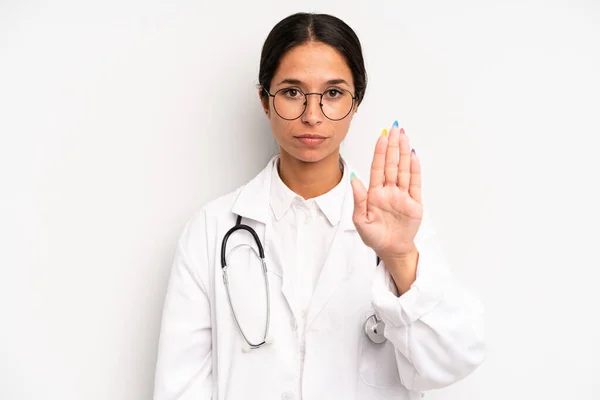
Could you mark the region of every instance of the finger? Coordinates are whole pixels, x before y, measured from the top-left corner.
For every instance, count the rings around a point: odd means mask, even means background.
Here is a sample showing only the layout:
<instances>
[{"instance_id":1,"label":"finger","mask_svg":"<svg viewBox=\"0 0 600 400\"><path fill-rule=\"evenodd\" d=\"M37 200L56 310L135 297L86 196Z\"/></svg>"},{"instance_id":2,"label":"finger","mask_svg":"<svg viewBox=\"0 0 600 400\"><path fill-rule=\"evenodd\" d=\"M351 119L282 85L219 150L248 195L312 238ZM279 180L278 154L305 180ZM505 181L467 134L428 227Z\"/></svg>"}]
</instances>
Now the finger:
<instances>
[{"instance_id":1,"label":"finger","mask_svg":"<svg viewBox=\"0 0 600 400\"><path fill-rule=\"evenodd\" d=\"M397 184L399 188L404 190L408 190L411 178L411 152L409 140L403 129L401 129L400 134L399 147L400 157L398 175L397 180Z\"/></svg>"},{"instance_id":2,"label":"finger","mask_svg":"<svg viewBox=\"0 0 600 400\"><path fill-rule=\"evenodd\" d=\"M388 130L384 129L378 140L376 144L370 173L370 177L369 188L375 188L383 186L384 182L384 173L385 159L388 140L387 131Z\"/></svg>"},{"instance_id":3,"label":"finger","mask_svg":"<svg viewBox=\"0 0 600 400\"><path fill-rule=\"evenodd\" d=\"M411 152L410 161L410 180L409 193L412 198L419 203L422 204L422 199L421 176L421 170L420 161L413 148Z\"/></svg>"},{"instance_id":4,"label":"finger","mask_svg":"<svg viewBox=\"0 0 600 400\"><path fill-rule=\"evenodd\" d=\"M367 202L368 194L367 190L365 186L360 179L358 179L352 172L351 179L351 183L353 191L354 199L354 203L353 220L356 226L366 220L367 208Z\"/></svg>"},{"instance_id":5,"label":"finger","mask_svg":"<svg viewBox=\"0 0 600 400\"><path fill-rule=\"evenodd\" d=\"M398 178L398 167L400 154L399 153L399 143L400 135L397 123L395 122L389 133L388 144L386 152L385 167L385 185L396 185Z\"/></svg>"}]
</instances>

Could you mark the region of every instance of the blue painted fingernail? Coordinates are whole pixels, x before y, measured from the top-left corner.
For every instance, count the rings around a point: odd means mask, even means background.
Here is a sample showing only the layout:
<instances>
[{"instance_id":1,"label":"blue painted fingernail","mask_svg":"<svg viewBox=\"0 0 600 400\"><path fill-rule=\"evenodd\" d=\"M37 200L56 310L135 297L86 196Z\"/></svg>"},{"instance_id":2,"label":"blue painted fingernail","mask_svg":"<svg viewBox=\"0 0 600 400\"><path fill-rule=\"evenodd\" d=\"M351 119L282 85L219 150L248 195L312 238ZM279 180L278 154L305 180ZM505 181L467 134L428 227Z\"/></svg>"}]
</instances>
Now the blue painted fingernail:
<instances>
[{"instance_id":1,"label":"blue painted fingernail","mask_svg":"<svg viewBox=\"0 0 600 400\"><path fill-rule=\"evenodd\" d=\"M393 127L398 127L399 125L398 126L398 121L396 120L395 122L394 120Z\"/></svg>"},{"instance_id":2,"label":"blue painted fingernail","mask_svg":"<svg viewBox=\"0 0 600 400\"><path fill-rule=\"evenodd\" d=\"M416 152L414 148L411 150L411 154L416 154Z\"/></svg>"},{"instance_id":3,"label":"blue painted fingernail","mask_svg":"<svg viewBox=\"0 0 600 400\"><path fill-rule=\"evenodd\" d=\"M351 175L350 179L352 180L356 178L356 176L354 172L352 172Z\"/></svg>"}]
</instances>

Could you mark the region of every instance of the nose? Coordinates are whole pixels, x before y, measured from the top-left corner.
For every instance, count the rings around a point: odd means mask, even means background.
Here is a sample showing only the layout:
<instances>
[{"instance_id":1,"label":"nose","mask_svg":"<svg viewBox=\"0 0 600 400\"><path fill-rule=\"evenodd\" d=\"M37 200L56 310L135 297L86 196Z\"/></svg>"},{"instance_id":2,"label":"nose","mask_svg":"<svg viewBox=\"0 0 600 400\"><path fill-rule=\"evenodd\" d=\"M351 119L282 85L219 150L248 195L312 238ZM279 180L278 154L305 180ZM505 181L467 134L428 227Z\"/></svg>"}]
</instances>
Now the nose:
<instances>
[{"instance_id":1,"label":"nose","mask_svg":"<svg viewBox=\"0 0 600 400\"><path fill-rule=\"evenodd\" d=\"M321 98L320 94L306 94L306 101L307 103L306 108L302 116L302 121L307 124L311 125L315 125L321 123L324 117L321 108L320 104Z\"/></svg>"}]
</instances>

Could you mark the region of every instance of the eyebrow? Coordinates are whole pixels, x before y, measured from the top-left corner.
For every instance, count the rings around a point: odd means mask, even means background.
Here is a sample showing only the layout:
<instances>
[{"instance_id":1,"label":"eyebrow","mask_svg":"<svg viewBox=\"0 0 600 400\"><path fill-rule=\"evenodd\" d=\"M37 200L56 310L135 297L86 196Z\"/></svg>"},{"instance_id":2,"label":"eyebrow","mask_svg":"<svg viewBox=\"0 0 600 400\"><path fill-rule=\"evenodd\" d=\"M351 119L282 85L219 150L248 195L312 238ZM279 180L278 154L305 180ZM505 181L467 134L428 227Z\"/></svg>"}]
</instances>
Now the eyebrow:
<instances>
[{"instance_id":1,"label":"eyebrow","mask_svg":"<svg viewBox=\"0 0 600 400\"><path fill-rule=\"evenodd\" d=\"M350 86L346 80L339 78L337 79L332 79L325 82L326 85L335 85L344 84L348 86ZM278 83L278 85L286 84L299 85L305 84L301 81L297 79L285 79Z\"/></svg>"}]
</instances>

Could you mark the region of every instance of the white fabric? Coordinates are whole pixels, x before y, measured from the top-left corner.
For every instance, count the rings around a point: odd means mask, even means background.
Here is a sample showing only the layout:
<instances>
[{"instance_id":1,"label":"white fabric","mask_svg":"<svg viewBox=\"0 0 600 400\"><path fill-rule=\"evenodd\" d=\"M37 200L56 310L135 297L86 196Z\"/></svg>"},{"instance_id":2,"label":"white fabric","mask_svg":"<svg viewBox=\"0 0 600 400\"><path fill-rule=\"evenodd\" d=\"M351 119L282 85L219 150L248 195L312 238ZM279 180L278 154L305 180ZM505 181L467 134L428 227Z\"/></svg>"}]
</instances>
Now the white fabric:
<instances>
[{"instance_id":1,"label":"white fabric","mask_svg":"<svg viewBox=\"0 0 600 400\"><path fill-rule=\"evenodd\" d=\"M375 253L363 243L352 221L353 198L349 177L342 178L344 193L340 216L331 245L310 298L303 339L299 341L294 289L296 257L278 244L278 238L293 236L289 229L276 230L272 220L270 198L274 164L272 159L263 171L242 187L207 204L189 220L179 239L165 299L157 359L154 400L220 400L265 399L312 400L344 399L417 400L424 391L445 387L471 374L484 360L483 304L455 282L438 243L434 227L426 211L415 241L419 256L416 280L408 291L398 298L391 290L390 276L382 262L375 266ZM238 214L244 223L253 228L263 243L270 286L271 304L270 332L275 342L246 353L242 352L243 340L233 320L223 281L220 255L222 239L235 224ZM245 262L236 262L237 285L233 289L236 311L248 332L262 332L266 319L264 303L259 295L265 291L252 263L257 261L249 256ZM364 334L364 322L375 311L386 324L384 335L388 340L382 344L372 343ZM249 234L235 234L229 238L227 248L253 243Z\"/></svg>"},{"instance_id":2,"label":"white fabric","mask_svg":"<svg viewBox=\"0 0 600 400\"><path fill-rule=\"evenodd\" d=\"M301 350L300 355L300 371L304 369L305 341L305 325L311 298L322 268L334 237L340 219L346 187L347 172L342 159L339 166L343 174L340 182L328 192L317 197L307 200L294 192L283 182L278 172L279 156L272 161L270 205L272 210L271 223L274 232L285 232L285 234L275 236L273 242L279 253L289 255L290 259L294 261L294 278L292 282L294 297L293 309L296 316L298 327L298 342ZM300 379L298 389L300 393L302 383Z\"/></svg>"}]
</instances>

